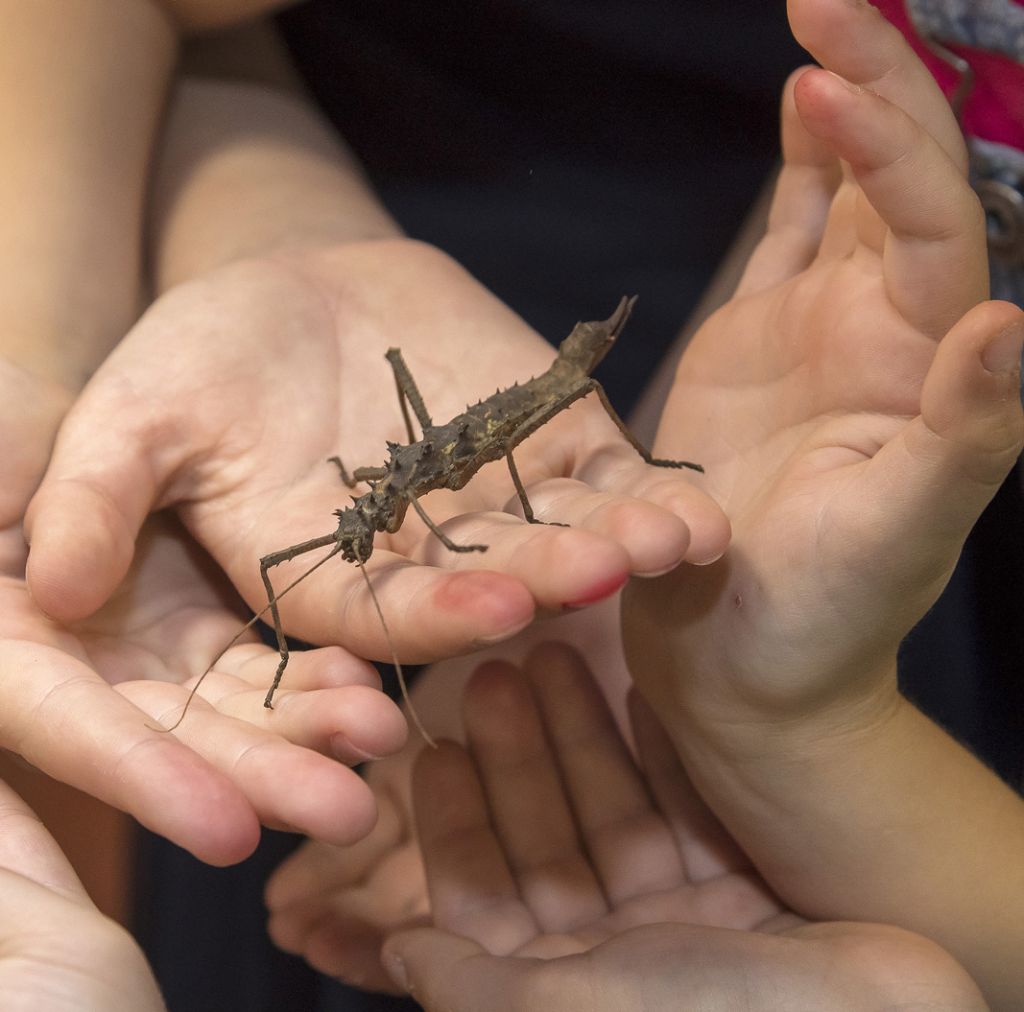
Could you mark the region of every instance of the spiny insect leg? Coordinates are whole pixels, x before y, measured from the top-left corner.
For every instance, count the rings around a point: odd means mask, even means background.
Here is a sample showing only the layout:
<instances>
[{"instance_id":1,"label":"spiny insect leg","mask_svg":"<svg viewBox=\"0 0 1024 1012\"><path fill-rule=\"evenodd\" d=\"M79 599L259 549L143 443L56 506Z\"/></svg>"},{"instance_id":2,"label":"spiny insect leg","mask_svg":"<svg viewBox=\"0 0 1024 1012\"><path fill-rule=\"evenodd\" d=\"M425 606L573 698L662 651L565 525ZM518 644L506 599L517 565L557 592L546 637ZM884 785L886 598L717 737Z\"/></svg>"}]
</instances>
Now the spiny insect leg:
<instances>
[{"instance_id":1,"label":"spiny insect leg","mask_svg":"<svg viewBox=\"0 0 1024 1012\"><path fill-rule=\"evenodd\" d=\"M647 463L653 466L675 468L687 468L703 473L704 469L701 465L691 462L654 458L648 450L635 437L612 406L604 389L598 381L591 378L588 382L589 389L596 392L607 414L619 429L623 436Z\"/></svg>"},{"instance_id":2,"label":"spiny insect leg","mask_svg":"<svg viewBox=\"0 0 1024 1012\"><path fill-rule=\"evenodd\" d=\"M401 409L407 432L409 443L414 443L416 439L408 412L407 403L412 406L422 429L426 429L432 425L432 421L418 388L398 348L391 348L385 354L393 370Z\"/></svg>"},{"instance_id":3,"label":"spiny insect leg","mask_svg":"<svg viewBox=\"0 0 1024 1012\"><path fill-rule=\"evenodd\" d=\"M276 670L272 684L264 700L264 707L272 709L272 700L281 680L289 659L289 650L281 622L278 605L278 596L275 592L269 576L269 569L284 562L290 561L298 556L330 544L334 545L333 549L314 569L342 549L335 535L331 534L314 539L265 556L260 561L260 575L266 591L275 634L281 659ZM309 570L302 578L313 571ZM286 589L291 589L294 583Z\"/></svg>"},{"instance_id":4,"label":"spiny insect leg","mask_svg":"<svg viewBox=\"0 0 1024 1012\"><path fill-rule=\"evenodd\" d=\"M488 550L488 545L479 544L459 545L452 541L431 519L415 497L409 495L409 501L417 513L429 529L443 544L450 551L463 553L476 551L483 552Z\"/></svg>"}]
</instances>

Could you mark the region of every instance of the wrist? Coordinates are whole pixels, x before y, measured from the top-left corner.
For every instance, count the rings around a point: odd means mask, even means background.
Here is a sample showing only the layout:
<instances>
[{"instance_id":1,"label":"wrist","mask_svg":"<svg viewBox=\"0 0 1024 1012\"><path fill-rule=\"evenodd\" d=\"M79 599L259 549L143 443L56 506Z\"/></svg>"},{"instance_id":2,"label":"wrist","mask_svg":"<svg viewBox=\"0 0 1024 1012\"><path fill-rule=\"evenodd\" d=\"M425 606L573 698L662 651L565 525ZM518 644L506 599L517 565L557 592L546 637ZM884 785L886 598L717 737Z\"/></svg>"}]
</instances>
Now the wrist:
<instances>
[{"instance_id":1,"label":"wrist","mask_svg":"<svg viewBox=\"0 0 1024 1012\"><path fill-rule=\"evenodd\" d=\"M179 85L171 109L154 186L151 257L158 292L233 261L265 256L296 248L337 245L360 240L401 236L401 231L371 191L353 157L313 109L299 97L249 82L190 79Z\"/></svg>"}]
</instances>

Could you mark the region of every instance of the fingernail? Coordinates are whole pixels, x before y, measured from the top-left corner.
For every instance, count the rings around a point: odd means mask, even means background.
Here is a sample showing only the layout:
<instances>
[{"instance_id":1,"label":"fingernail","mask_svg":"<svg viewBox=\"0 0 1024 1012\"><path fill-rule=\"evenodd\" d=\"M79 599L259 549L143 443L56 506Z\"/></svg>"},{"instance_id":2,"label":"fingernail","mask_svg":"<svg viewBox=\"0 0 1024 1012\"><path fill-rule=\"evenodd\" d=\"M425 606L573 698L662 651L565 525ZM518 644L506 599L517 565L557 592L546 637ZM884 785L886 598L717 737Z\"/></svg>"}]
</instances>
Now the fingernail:
<instances>
[{"instance_id":1,"label":"fingernail","mask_svg":"<svg viewBox=\"0 0 1024 1012\"><path fill-rule=\"evenodd\" d=\"M1002 374L1019 370L1021 365L1022 346L1024 346L1024 326L1015 324L996 336L982 351L981 360L984 367L991 373Z\"/></svg>"},{"instance_id":2,"label":"fingernail","mask_svg":"<svg viewBox=\"0 0 1024 1012\"><path fill-rule=\"evenodd\" d=\"M712 565L722 559L725 553L722 551L705 558L698 558L689 560L692 565L700 567L704 567Z\"/></svg>"},{"instance_id":3,"label":"fingernail","mask_svg":"<svg viewBox=\"0 0 1024 1012\"><path fill-rule=\"evenodd\" d=\"M831 71L827 72L847 90L852 93L857 94L863 93L864 89L860 86Z\"/></svg>"},{"instance_id":4,"label":"fingernail","mask_svg":"<svg viewBox=\"0 0 1024 1012\"><path fill-rule=\"evenodd\" d=\"M477 637L474 641L474 646L480 648L497 644L506 641L530 625L534 618L533 613L524 620L520 621L497 633L487 636L483 636Z\"/></svg>"},{"instance_id":5,"label":"fingernail","mask_svg":"<svg viewBox=\"0 0 1024 1012\"><path fill-rule=\"evenodd\" d=\"M330 736L330 748L335 757L343 761L349 760L353 754L365 761L377 761L384 757L368 752L355 745L343 733L337 732Z\"/></svg>"},{"instance_id":6,"label":"fingernail","mask_svg":"<svg viewBox=\"0 0 1024 1012\"><path fill-rule=\"evenodd\" d=\"M629 574L624 574L596 587L590 594L574 601L563 604L563 609L582 609L614 595L625 585L629 578Z\"/></svg>"}]
</instances>

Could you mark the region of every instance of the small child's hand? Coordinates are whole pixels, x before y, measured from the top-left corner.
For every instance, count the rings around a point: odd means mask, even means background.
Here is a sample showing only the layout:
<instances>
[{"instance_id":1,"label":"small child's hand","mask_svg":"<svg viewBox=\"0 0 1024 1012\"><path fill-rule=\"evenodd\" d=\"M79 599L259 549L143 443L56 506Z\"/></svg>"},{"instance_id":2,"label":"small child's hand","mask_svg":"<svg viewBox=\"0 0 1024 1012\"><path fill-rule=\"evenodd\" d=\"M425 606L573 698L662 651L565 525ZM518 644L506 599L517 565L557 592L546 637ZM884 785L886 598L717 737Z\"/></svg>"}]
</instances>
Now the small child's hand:
<instances>
[{"instance_id":1,"label":"small child's hand","mask_svg":"<svg viewBox=\"0 0 1024 1012\"><path fill-rule=\"evenodd\" d=\"M660 429L657 451L666 456L683 443L706 462L709 481L733 524L734 540L722 561L705 569L685 568L657 581L635 581L626 599L626 635L631 667L648 694L698 719L725 727L805 715L844 702L868 719L892 701L896 646L944 587L969 529L1012 465L1023 439L1018 385L1022 314L1008 303L988 303L984 224L978 203L964 178L961 136L943 96L901 36L868 5L830 0L792 0L790 12L794 33L825 67L796 74L786 90L782 117L785 157L768 228L732 300L702 328L685 354Z\"/></svg>"},{"instance_id":2,"label":"small child's hand","mask_svg":"<svg viewBox=\"0 0 1024 1012\"><path fill-rule=\"evenodd\" d=\"M0 843L0 1007L7 1009L74 1009L83 1012L102 1012L114 1008L130 1008L136 1012L165 1012L155 979L140 949L128 933L97 910L60 849L32 811L6 784L0 781L0 823L5 828Z\"/></svg>"},{"instance_id":3,"label":"small child's hand","mask_svg":"<svg viewBox=\"0 0 1024 1012\"><path fill-rule=\"evenodd\" d=\"M631 715L641 765L635 763L587 667L570 651L549 644L532 652L521 671L500 661L480 669L465 695L464 712L469 751L447 742L420 755L412 782L417 826L430 891L433 925L395 934L384 947L384 961L394 976L427 1010L516 1012L584 1008L591 1012L627 1012L685 1007L711 1010L886 1009L916 1002L972 1012L986 1007L964 970L934 943L895 928L876 924L808 923L782 906L694 789L653 713L634 697Z\"/></svg>"}]
</instances>

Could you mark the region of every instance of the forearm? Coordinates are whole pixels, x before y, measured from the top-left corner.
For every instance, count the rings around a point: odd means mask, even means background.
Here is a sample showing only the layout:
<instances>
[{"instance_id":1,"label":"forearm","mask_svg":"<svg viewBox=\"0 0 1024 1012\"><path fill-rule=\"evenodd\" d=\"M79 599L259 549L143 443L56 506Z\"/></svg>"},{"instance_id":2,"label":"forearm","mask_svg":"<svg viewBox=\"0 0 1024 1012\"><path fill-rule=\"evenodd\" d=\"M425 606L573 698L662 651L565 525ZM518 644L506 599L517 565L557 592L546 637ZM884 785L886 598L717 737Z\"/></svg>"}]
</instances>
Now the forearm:
<instances>
[{"instance_id":1,"label":"forearm","mask_svg":"<svg viewBox=\"0 0 1024 1012\"><path fill-rule=\"evenodd\" d=\"M36 374L76 390L135 318L139 296L141 224L148 162L175 56L177 34L162 8L145 0L35 0L32 4L5 2L0 52L0 205L5 227L0 231L0 274L3 278L4 323L0 354Z\"/></svg>"},{"instance_id":2,"label":"forearm","mask_svg":"<svg viewBox=\"0 0 1024 1012\"><path fill-rule=\"evenodd\" d=\"M229 79L185 77L176 90L164 136L159 169L156 175L151 255L157 292L231 261L296 246L340 243L400 235L400 230L373 195L355 161L304 95L239 79L237 66Z\"/></svg>"},{"instance_id":3,"label":"forearm","mask_svg":"<svg viewBox=\"0 0 1024 1012\"><path fill-rule=\"evenodd\" d=\"M733 725L711 729L677 721L672 735L698 787L780 895L808 918L887 921L926 934L950 950L981 984L994 1008L1019 1008L1024 1002L1024 983L1015 968L1024 937L1024 802L951 738L896 693L877 710L850 720L834 713L798 722Z\"/></svg>"}]
</instances>

